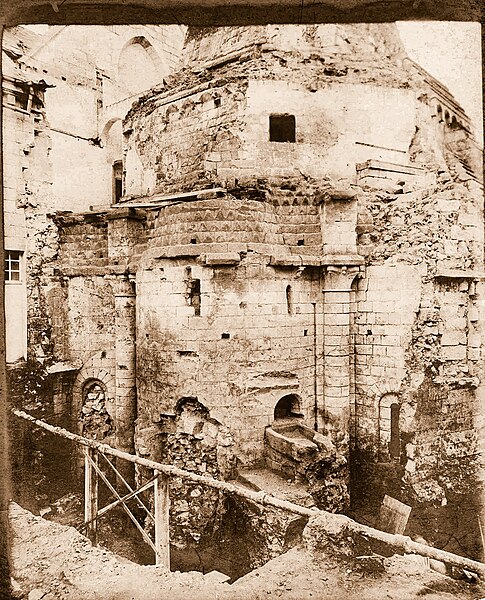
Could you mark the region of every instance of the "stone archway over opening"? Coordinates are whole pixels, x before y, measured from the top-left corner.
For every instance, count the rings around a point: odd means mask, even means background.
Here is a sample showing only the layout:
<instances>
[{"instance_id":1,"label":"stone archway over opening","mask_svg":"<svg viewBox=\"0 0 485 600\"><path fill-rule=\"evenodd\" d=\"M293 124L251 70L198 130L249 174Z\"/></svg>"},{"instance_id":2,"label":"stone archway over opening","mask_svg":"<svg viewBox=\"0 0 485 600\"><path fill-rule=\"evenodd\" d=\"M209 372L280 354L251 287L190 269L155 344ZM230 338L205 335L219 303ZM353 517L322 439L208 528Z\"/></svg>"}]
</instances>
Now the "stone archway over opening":
<instances>
[{"instance_id":1,"label":"stone archway over opening","mask_svg":"<svg viewBox=\"0 0 485 600\"><path fill-rule=\"evenodd\" d=\"M134 95L149 89L162 81L163 77L166 73L160 58L151 43L143 36L136 36L128 41L121 50L118 65L118 73L123 86L129 92Z\"/></svg>"},{"instance_id":2,"label":"stone archway over opening","mask_svg":"<svg viewBox=\"0 0 485 600\"><path fill-rule=\"evenodd\" d=\"M399 425L401 403L398 395L393 393L387 393L382 396L379 401L379 450L380 460L398 460L400 457L400 423Z\"/></svg>"},{"instance_id":3,"label":"stone archway over opening","mask_svg":"<svg viewBox=\"0 0 485 600\"><path fill-rule=\"evenodd\" d=\"M274 409L274 421L288 418L297 418L301 416L301 412L300 401L299 397L295 394L289 394L282 397L277 403Z\"/></svg>"},{"instance_id":4,"label":"stone archway over opening","mask_svg":"<svg viewBox=\"0 0 485 600\"><path fill-rule=\"evenodd\" d=\"M110 197L110 203L115 204L122 198L124 186L123 181L124 164L123 163L123 141L122 120L118 118L111 118L105 125L102 131L101 137L105 153L106 161L108 164L107 181L111 180L111 186L107 193Z\"/></svg>"}]
</instances>

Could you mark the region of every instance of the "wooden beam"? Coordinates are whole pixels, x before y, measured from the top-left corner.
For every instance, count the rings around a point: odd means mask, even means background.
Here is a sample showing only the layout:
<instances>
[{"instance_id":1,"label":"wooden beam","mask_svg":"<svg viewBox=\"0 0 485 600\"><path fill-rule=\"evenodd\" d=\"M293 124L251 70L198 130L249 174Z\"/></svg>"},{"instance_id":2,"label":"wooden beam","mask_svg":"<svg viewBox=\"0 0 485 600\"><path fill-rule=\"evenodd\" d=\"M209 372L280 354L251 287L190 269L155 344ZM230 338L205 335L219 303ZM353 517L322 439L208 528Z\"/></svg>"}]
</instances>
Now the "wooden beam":
<instances>
[{"instance_id":1,"label":"wooden beam","mask_svg":"<svg viewBox=\"0 0 485 600\"><path fill-rule=\"evenodd\" d=\"M84 448L85 485L84 494L84 514L86 535L94 546L97 542L97 519L98 497L98 479L97 474L93 468L93 465L97 464L98 457L96 451L91 448Z\"/></svg>"},{"instance_id":2,"label":"wooden beam","mask_svg":"<svg viewBox=\"0 0 485 600\"><path fill-rule=\"evenodd\" d=\"M27 420L48 431L74 441L84 446L97 449L99 452L122 458L136 464L152 469L169 476L180 477L185 480L196 482L229 494L233 494L247 499L261 505L276 508L306 517L314 517L320 515L326 515L332 517L332 513L316 508L307 508L271 495L261 491L257 492L226 482L192 472L183 470L174 466L160 463L117 450L107 445L78 435L61 428L56 427L37 419L25 412L13 408L12 412L18 417ZM465 568L485 578L485 564L478 561L457 555L412 541L408 536L390 534L356 522L349 518L345 517L349 531L386 543L407 553L413 553L436 559L455 566ZM155 551L153 543L150 539L150 543Z\"/></svg>"},{"instance_id":3,"label":"wooden beam","mask_svg":"<svg viewBox=\"0 0 485 600\"><path fill-rule=\"evenodd\" d=\"M155 477L141 487L134 491L113 502L99 510L97 514L98 519L112 509L119 505L120 503L125 502L133 498L137 495L147 490L154 485ZM154 522L154 516L150 513L148 513L152 519Z\"/></svg>"},{"instance_id":4,"label":"wooden beam","mask_svg":"<svg viewBox=\"0 0 485 600\"><path fill-rule=\"evenodd\" d=\"M155 527L156 565L161 565L170 570L170 550L169 527L169 511L170 507L169 484L169 477L160 473L155 481L154 490Z\"/></svg>"},{"instance_id":5,"label":"wooden beam","mask_svg":"<svg viewBox=\"0 0 485 600\"><path fill-rule=\"evenodd\" d=\"M74 0L70 3L57 0L58 12L53 9L54 0L12 0L3 4L3 22L8 26L29 23L47 23L54 25L82 24L87 25L128 24L180 24L198 26L256 25L298 23L303 24L365 22L390 22L406 20L480 21L482 3L477 0L444 0L436 2L401 1L397 2L354 0L329 0L325 3L313 1L302 3L296 0L273 1L249 0L243 2L216 0L204 3L199 0L142 0L135 2L116 0Z\"/></svg>"},{"instance_id":6,"label":"wooden beam","mask_svg":"<svg viewBox=\"0 0 485 600\"><path fill-rule=\"evenodd\" d=\"M133 497L154 523L154 517L142 500L136 495L147 488L147 484L145 484L144 488L137 491L134 490L115 466L107 457L105 454L102 454L103 457L115 473L117 477L117 482L123 483L129 491L128 495L116 503L124 501ZM150 480L148 487L151 486L154 480Z\"/></svg>"}]
</instances>

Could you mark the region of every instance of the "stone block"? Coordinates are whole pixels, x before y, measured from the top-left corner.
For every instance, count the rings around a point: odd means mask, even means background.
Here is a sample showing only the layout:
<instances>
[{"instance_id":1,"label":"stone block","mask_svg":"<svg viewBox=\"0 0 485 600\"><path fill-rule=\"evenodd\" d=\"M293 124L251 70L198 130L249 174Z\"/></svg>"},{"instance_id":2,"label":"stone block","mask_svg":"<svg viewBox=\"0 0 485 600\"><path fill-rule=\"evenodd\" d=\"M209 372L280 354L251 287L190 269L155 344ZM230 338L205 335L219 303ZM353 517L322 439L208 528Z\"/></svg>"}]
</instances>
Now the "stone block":
<instances>
[{"instance_id":1,"label":"stone block","mask_svg":"<svg viewBox=\"0 0 485 600\"><path fill-rule=\"evenodd\" d=\"M479 333L475 332L470 332L468 335L468 346L471 348L479 348L481 345L481 336Z\"/></svg>"},{"instance_id":2,"label":"stone block","mask_svg":"<svg viewBox=\"0 0 485 600\"><path fill-rule=\"evenodd\" d=\"M466 346L460 345L456 346L446 346L442 348L442 356L444 360L453 361L458 361L466 359L467 351Z\"/></svg>"},{"instance_id":3,"label":"stone block","mask_svg":"<svg viewBox=\"0 0 485 600\"><path fill-rule=\"evenodd\" d=\"M386 356L390 357L395 359L398 358L402 359L404 356L404 349L399 346L386 346L385 348L386 352Z\"/></svg>"},{"instance_id":4,"label":"stone block","mask_svg":"<svg viewBox=\"0 0 485 600\"><path fill-rule=\"evenodd\" d=\"M443 347L447 346L451 346L464 345L467 343L466 334L464 331L450 330L452 331L445 331L442 335L441 340L441 344Z\"/></svg>"},{"instance_id":5,"label":"stone block","mask_svg":"<svg viewBox=\"0 0 485 600\"><path fill-rule=\"evenodd\" d=\"M241 259L239 253L233 252L229 252L225 253L209 253L205 255L205 264L210 265L234 265L239 263Z\"/></svg>"},{"instance_id":6,"label":"stone block","mask_svg":"<svg viewBox=\"0 0 485 600\"><path fill-rule=\"evenodd\" d=\"M325 326L340 326L344 327L349 326L350 322L350 313L329 313L331 314L325 313L324 320Z\"/></svg>"},{"instance_id":7,"label":"stone block","mask_svg":"<svg viewBox=\"0 0 485 600\"><path fill-rule=\"evenodd\" d=\"M480 348L477 348L473 347L468 349L468 359L472 361L476 361L480 360L480 357L481 353Z\"/></svg>"}]
</instances>

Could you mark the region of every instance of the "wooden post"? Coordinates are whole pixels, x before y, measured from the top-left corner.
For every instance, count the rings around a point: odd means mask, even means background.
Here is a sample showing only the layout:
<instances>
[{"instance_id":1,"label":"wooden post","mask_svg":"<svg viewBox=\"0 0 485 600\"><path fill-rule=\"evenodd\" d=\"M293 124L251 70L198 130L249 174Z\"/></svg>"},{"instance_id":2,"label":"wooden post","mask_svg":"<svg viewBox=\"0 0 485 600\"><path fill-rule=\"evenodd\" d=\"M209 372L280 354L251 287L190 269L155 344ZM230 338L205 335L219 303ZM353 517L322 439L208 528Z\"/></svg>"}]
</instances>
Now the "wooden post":
<instances>
[{"instance_id":1,"label":"wooden post","mask_svg":"<svg viewBox=\"0 0 485 600\"><path fill-rule=\"evenodd\" d=\"M98 494L98 479L97 474L91 464L91 460L97 464L97 452L91 448L84 448L85 464L85 507L84 516L86 527L86 535L93 545L96 545L97 531L97 524Z\"/></svg>"},{"instance_id":2,"label":"wooden post","mask_svg":"<svg viewBox=\"0 0 485 600\"><path fill-rule=\"evenodd\" d=\"M154 501L155 523L155 536L156 558L156 565L161 565L170 570L170 550L169 527L169 511L170 507L169 486L169 477L159 473L155 480L154 485Z\"/></svg>"}]
</instances>

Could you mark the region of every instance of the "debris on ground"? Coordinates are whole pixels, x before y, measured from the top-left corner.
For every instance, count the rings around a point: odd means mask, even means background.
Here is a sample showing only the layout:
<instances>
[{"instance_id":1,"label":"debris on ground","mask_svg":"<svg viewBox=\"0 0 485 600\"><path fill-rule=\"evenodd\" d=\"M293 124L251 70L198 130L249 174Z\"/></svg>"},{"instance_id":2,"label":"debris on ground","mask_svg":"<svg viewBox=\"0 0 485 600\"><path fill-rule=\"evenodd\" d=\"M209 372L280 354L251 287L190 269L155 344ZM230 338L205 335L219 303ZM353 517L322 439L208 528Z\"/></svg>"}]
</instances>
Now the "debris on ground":
<instances>
[{"instance_id":1,"label":"debris on ground","mask_svg":"<svg viewBox=\"0 0 485 600\"><path fill-rule=\"evenodd\" d=\"M275 597L284 600L411 600L424 596L428 600L477 600L485 595L485 590L481 585L457 581L430 570L425 564L414 561L405 556L379 557L350 557L325 554L317 548L310 549L305 543L292 549L229 585L219 573L170 572L160 566L139 565L118 556L102 547L93 547L88 540L73 528L46 520L27 511L12 502L10 509L11 539L11 564L15 597L22 600L153 600L165 597L171 600L261 600Z\"/></svg>"}]
</instances>

